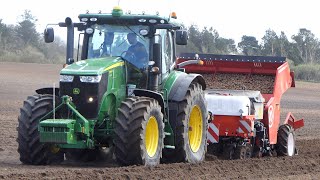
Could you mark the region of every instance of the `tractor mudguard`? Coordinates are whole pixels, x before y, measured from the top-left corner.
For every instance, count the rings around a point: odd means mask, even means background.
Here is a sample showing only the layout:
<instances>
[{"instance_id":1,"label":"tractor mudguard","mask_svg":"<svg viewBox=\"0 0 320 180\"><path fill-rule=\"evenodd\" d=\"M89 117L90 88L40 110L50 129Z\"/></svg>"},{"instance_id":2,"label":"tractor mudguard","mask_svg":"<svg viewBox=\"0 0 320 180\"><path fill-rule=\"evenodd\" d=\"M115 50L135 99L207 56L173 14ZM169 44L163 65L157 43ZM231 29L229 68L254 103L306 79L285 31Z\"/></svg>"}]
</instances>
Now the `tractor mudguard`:
<instances>
[{"instance_id":1,"label":"tractor mudguard","mask_svg":"<svg viewBox=\"0 0 320 180\"><path fill-rule=\"evenodd\" d=\"M35 90L37 94L53 94L53 87L50 87L46 88L42 88ZM55 95L58 96L59 96L59 88L55 88Z\"/></svg>"},{"instance_id":2,"label":"tractor mudguard","mask_svg":"<svg viewBox=\"0 0 320 180\"><path fill-rule=\"evenodd\" d=\"M199 74L185 74L179 76L172 87L168 98L169 100L178 101L176 102L182 101L185 96L185 95L187 92L188 88L192 82L196 81L201 85L203 90L207 89L206 88L206 86L204 78Z\"/></svg>"},{"instance_id":3,"label":"tractor mudguard","mask_svg":"<svg viewBox=\"0 0 320 180\"><path fill-rule=\"evenodd\" d=\"M159 93L152 91L144 89L135 89L133 92L135 96L143 96L152 98L158 101L159 105L160 103L162 113L164 113L165 106L164 105L164 100L163 96Z\"/></svg>"}]
</instances>

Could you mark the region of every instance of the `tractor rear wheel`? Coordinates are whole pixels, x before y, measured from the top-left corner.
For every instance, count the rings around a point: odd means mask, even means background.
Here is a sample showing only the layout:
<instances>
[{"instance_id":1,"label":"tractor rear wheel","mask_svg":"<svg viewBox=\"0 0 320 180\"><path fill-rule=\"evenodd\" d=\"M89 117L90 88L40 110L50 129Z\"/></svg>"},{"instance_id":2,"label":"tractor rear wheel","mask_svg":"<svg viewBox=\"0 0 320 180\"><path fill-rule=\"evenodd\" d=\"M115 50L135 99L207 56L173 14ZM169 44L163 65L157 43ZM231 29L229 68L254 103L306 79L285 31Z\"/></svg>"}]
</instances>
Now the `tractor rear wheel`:
<instances>
[{"instance_id":1,"label":"tractor rear wheel","mask_svg":"<svg viewBox=\"0 0 320 180\"><path fill-rule=\"evenodd\" d=\"M185 96L184 100L178 103L178 115L176 120L175 127L173 127L175 135L175 149L163 149L163 157L162 161L166 163L170 162L180 162L199 163L204 160L207 149L207 116L206 105L204 97L204 93L201 85L197 83L194 83L190 85Z\"/></svg>"},{"instance_id":2,"label":"tractor rear wheel","mask_svg":"<svg viewBox=\"0 0 320 180\"><path fill-rule=\"evenodd\" d=\"M51 145L40 143L40 135L38 129L39 120L44 116L53 110L53 100L54 96L50 95L34 95L28 97L24 102L23 106L20 110L20 114L18 118L18 128L17 126L18 136L17 140L18 144L18 151L20 155L20 161L25 164L36 165L44 165L48 164L59 163L64 160L64 153L60 151L57 147ZM60 100L56 97L55 97L57 102ZM50 116L47 118L53 118Z\"/></svg>"},{"instance_id":3,"label":"tractor rear wheel","mask_svg":"<svg viewBox=\"0 0 320 180\"><path fill-rule=\"evenodd\" d=\"M291 125L285 124L283 125L281 125L278 130L278 136L277 143L276 147L277 155L282 156L293 156L295 153L296 149L295 144L295 139L294 130Z\"/></svg>"},{"instance_id":4,"label":"tractor rear wheel","mask_svg":"<svg viewBox=\"0 0 320 180\"><path fill-rule=\"evenodd\" d=\"M122 165L133 165L135 164L149 166L154 166L160 163L160 157L161 157L164 139L164 131L163 114L161 110L161 107L158 102L154 99L146 97L136 97L130 97L123 101L119 109L118 116L116 119L115 130L115 137L114 141L115 147L115 156L118 162Z\"/></svg>"}]
</instances>

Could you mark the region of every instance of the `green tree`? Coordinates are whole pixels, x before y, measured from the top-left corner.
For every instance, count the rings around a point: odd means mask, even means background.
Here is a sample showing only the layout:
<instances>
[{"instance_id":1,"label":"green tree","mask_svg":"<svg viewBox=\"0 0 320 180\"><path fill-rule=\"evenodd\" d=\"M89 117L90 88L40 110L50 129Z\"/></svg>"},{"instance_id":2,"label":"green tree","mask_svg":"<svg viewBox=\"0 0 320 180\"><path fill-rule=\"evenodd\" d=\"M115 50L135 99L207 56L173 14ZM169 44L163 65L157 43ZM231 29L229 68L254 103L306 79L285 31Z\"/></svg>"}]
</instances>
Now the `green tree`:
<instances>
[{"instance_id":1,"label":"green tree","mask_svg":"<svg viewBox=\"0 0 320 180\"><path fill-rule=\"evenodd\" d=\"M320 44L318 40L315 36L311 31L304 28L301 29L300 28L298 34L292 36L294 43L293 43L300 57L304 63L314 63L318 61L319 57L319 52Z\"/></svg>"},{"instance_id":2,"label":"green tree","mask_svg":"<svg viewBox=\"0 0 320 180\"><path fill-rule=\"evenodd\" d=\"M23 15L21 15L21 21L19 21L17 26L16 27L16 32L18 37L21 38L24 43L24 45L32 45L38 47L39 47L39 43L38 45L39 40L39 36L40 36L36 29L36 25L37 19L32 15L30 10L25 10Z\"/></svg>"},{"instance_id":3,"label":"green tree","mask_svg":"<svg viewBox=\"0 0 320 180\"><path fill-rule=\"evenodd\" d=\"M5 37L6 29L7 29L5 24L2 23L2 19L0 19L0 55L4 53L3 50L5 49L3 49L6 43L5 41Z\"/></svg>"},{"instance_id":4,"label":"green tree","mask_svg":"<svg viewBox=\"0 0 320 180\"><path fill-rule=\"evenodd\" d=\"M249 36L246 35L242 36L241 42L238 43L238 46L243 54L246 55L260 55L260 47L257 40L254 36Z\"/></svg>"},{"instance_id":5,"label":"green tree","mask_svg":"<svg viewBox=\"0 0 320 180\"><path fill-rule=\"evenodd\" d=\"M211 26L209 29L206 27L205 26L200 34L199 41L200 39L200 47L201 53L209 53L214 51L215 47L214 48L215 42L215 41L219 36L219 35Z\"/></svg>"},{"instance_id":6,"label":"green tree","mask_svg":"<svg viewBox=\"0 0 320 180\"><path fill-rule=\"evenodd\" d=\"M15 32L14 29L15 27L12 25L7 25L1 22L3 21L0 18L0 55L2 55L6 52L15 52L23 47L21 46L23 45L19 44L21 42L19 38L17 37Z\"/></svg>"},{"instance_id":7,"label":"green tree","mask_svg":"<svg viewBox=\"0 0 320 180\"><path fill-rule=\"evenodd\" d=\"M2 36L4 35L1 35L5 32L6 26L6 25L2 23L2 19L0 19L0 45L2 42Z\"/></svg>"},{"instance_id":8,"label":"green tree","mask_svg":"<svg viewBox=\"0 0 320 180\"><path fill-rule=\"evenodd\" d=\"M261 51L262 55L271 56L280 56L281 52L280 42L279 38L275 32L273 30L269 29L268 29L262 39L262 47Z\"/></svg>"},{"instance_id":9,"label":"green tree","mask_svg":"<svg viewBox=\"0 0 320 180\"><path fill-rule=\"evenodd\" d=\"M215 48L214 53L219 54L238 54L235 43L236 42L232 39L228 39L220 37L215 40Z\"/></svg>"},{"instance_id":10,"label":"green tree","mask_svg":"<svg viewBox=\"0 0 320 180\"><path fill-rule=\"evenodd\" d=\"M281 31L281 33L278 40L279 40L280 50L280 56L287 56L290 54L288 53L291 45L291 44L287 38L287 37L283 31Z\"/></svg>"},{"instance_id":11,"label":"green tree","mask_svg":"<svg viewBox=\"0 0 320 180\"><path fill-rule=\"evenodd\" d=\"M187 46L177 46L177 50L178 54L181 52L211 53L218 54L238 54L235 43L233 39L228 39L220 37L218 31L212 28L214 27L207 28L209 27L205 27L201 30L195 25L191 25L188 29L188 33L189 37L188 44Z\"/></svg>"},{"instance_id":12,"label":"green tree","mask_svg":"<svg viewBox=\"0 0 320 180\"><path fill-rule=\"evenodd\" d=\"M189 41L187 42L192 42L186 47L190 50L196 52L201 52L201 34L197 26L195 25L191 25L188 29Z\"/></svg>"}]
</instances>

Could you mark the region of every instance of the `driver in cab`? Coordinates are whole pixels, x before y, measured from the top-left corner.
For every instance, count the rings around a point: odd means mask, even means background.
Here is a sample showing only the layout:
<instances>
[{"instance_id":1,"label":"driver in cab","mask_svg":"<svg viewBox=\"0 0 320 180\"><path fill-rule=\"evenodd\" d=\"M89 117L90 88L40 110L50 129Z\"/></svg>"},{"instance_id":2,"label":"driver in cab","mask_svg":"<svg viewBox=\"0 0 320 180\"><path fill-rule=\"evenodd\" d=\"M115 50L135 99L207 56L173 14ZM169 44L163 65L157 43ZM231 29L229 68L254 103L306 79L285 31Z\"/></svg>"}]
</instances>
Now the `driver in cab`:
<instances>
[{"instance_id":1,"label":"driver in cab","mask_svg":"<svg viewBox=\"0 0 320 180\"><path fill-rule=\"evenodd\" d=\"M137 40L137 35L134 33L128 33L127 35L127 39L131 46L128 49L126 53L125 58L127 59L136 66L141 69L142 69L146 68L148 60L147 59L148 55L145 47L142 43Z\"/></svg>"}]
</instances>

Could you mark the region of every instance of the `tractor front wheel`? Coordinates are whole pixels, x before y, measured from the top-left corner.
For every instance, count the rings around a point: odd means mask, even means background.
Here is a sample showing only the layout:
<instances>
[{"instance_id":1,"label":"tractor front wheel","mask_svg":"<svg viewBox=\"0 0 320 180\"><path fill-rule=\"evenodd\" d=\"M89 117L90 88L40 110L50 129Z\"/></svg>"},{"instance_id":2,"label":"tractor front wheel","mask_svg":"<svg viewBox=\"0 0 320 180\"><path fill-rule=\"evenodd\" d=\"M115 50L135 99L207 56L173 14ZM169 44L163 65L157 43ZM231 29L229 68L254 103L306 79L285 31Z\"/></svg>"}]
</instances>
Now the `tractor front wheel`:
<instances>
[{"instance_id":1,"label":"tractor front wheel","mask_svg":"<svg viewBox=\"0 0 320 180\"><path fill-rule=\"evenodd\" d=\"M164 131L163 114L161 110L161 107L158 102L154 99L146 97L140 97L134 96L130 97L123 101L119 109L118 116L116 119L115 130L115 138L114 142L115 146L115 155L118 162L122 165L133 165L135 164L149 166L154 166L160 163L160 159L162 152L164 137Z\"/></svg>"},{"instance_id":2,"label":"tractor front wheel","mask_svg":"<svg viewBox=\"0 0 320 180\"><path fill-rule=\"evenodd\" d=\"M296 152L295 141L294 129L290 125L286 124L282 125L281 125L278 130L278 136L277 143L276 147L277 155L282 156L293 156L295 153Z\"/></svg>"},{"instance_id":3,"label":"tractor front wheel","mask_svg":"<svg viewBox=\"0 0 320 180\"><path fill-rule=\"evenodd\" d=\"M50 95L36 95L30 96L24 102L23 106L20 110L20 114L18 118L18 128L17 126L18 136L17 140L18 144L18 151L20 155L20 161L25 164L36 165L44 165L48 164L59 163L64 160L64 153L60 151L57 147L51 145L40 143L40 134L38 130L39 120L47 114L53 110L53 100L54 96ZM56 101L60 101L59 100L56 96ZM47 118L53 118L52 117Z\"/></svg>"}]
</instances>

